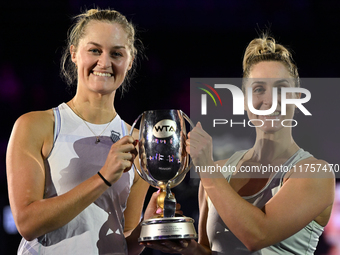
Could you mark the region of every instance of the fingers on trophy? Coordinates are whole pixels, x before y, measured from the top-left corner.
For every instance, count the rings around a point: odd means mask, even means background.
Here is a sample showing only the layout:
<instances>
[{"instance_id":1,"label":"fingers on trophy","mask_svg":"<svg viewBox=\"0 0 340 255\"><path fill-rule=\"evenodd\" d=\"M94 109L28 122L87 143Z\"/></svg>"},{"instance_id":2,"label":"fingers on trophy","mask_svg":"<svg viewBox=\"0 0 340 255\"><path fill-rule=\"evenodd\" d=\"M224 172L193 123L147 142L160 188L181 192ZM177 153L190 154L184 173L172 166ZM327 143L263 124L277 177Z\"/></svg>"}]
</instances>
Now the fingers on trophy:
<instances>
[{"instance_id":1,"label":"fingers on trophy","mask_svg":"<svg viewBox=\"0 0 340 255\"><path fill-rule=\"evenodd\" d=\"M192 122L186 114L179 110L155 110L153 111L146 111L139 115L132 126L131 132L138 121L141 117L139 132L139 160L141 169L137 171L140 176L152 186L161 190L157 200L158 207L163 208L163 214L157 215L152 218L146 220L141 223L142 227L139 239L140 242L158 240L183 239L193 239L198 237L193 224L195 222L192 218L176 214L176 200L170 189L181 183L185 177L186 173L190 170L191 164L185 147L187 136L185 124L186 119L193 128Z\"/></svg>"}]
</instances>

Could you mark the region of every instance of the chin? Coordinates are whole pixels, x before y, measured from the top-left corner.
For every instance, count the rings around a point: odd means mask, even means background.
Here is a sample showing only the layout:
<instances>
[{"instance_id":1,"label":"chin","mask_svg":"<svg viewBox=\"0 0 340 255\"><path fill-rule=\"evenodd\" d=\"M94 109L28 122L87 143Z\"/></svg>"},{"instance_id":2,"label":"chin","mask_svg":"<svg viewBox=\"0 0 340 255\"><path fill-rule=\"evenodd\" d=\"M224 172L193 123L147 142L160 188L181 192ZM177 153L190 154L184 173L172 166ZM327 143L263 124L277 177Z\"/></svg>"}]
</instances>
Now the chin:
<instances>
[{"instance_id":1,"label":"chin","mask_svg":"<svg viewBox=\"0 0 340 255\"><path fill-rule=\"evenodd\" d=\"M280 126L273 126L275 127L269 126L264 126L258 128L264 133L267 134L273 134L283 129L284 127L283 128L280 124Z\"/></svg>"},{"instance_id":2,"label":"chin","mask_svg":"<svg viewBox=\"0 0 340 255\"><path fill-rule=\"evenodd\" d=\"M111 82L109 83L95 83L91 85L91 90L96 92L106 94L106 93L110 93L116 90L121 86L119 85L117 85Z\"/></svg>"}]
</instances>

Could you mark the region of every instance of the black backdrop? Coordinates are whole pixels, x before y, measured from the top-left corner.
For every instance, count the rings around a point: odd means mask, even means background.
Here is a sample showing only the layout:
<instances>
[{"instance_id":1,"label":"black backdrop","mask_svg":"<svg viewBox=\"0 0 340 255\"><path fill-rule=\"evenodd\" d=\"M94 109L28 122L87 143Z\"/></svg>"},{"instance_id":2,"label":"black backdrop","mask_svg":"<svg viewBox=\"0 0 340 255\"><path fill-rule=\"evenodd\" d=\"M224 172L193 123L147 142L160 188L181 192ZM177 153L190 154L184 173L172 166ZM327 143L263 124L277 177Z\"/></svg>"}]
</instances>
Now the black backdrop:
<instances>
[{"instance_id":1,"label":"black backdrop","mask_svg":"<svg viewBox=\"0 0 340 255\"><path fill-rule=\"evenodd\" d=\"M136 24L139 31L139 36L146 47L145 53L147 57L138 62L138 76L133 80L131 89L121 99L118 95L115 103L117 110L124 120L130 123L144 110L176 108L190 113L189 94L190 77L242 77L242 56L247 45L261 31L268 28L279 42L293 49L293 56L299 68L300 77L338 77L340 51L338 34L340 22L340 2L327 0L321 1L296 0L280 1L251 0L219 1L196 0L184 1L139 1L135 0L115 1L85 1L77 0L43 1L12 1L2 3L0 13L1 30L0 39L0 105L3 115L0 127L0 208L2 222L5 217L2 208L8 204L5 161L6 147L14 121L22 114L29 111L48 109L72 98L59 75L59 65L62 48L65 46L66 32L71 23L70 18L86 8L97 6L101 8L111 7L121 12ZM336 132L323 132L312 125L313 134L309 137L303 137L301 142L306 144L316 156L336 164L339 141ZM197 182L188 179L177 190L178 201L186 201L190 199L191 203L182 203L185 213L197 219ZM334 125L338 126L337 111L339 104L335 97L340 92L340 88L334 87L331 92L320 88L315 96L321 100L313 100L313 108L321 107L331 96L335 106L329 117L336 120ZM0 227L0 245L4 254L15 254L20 238L19 234L8 234L4 227ZM323 251L324 245L322 239L318 253Z\"/></svg>"}]
</instances>

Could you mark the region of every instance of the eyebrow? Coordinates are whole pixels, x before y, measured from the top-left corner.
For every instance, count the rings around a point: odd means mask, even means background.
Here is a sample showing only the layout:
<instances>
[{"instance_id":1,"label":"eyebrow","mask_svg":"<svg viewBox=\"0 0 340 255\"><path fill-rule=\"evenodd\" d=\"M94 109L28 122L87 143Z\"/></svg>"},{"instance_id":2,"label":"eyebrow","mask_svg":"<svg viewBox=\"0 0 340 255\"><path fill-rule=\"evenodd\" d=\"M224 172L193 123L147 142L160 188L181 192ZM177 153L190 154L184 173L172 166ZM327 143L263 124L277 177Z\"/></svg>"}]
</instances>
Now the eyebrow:
<instances>
[{"instance_id":1,"label":"eyebrow","mask_svg":"<svg viewBox=\"0 0 340 255\"><path fill-rule=\"evenodd\" d=\"M284 79L282 79L277 81L273 84L285 83L288 83L289 84L288 80Z\"/></svg>"},{"instance_id":2,"label":"eyebrow","mask_svg":"<svg viewBox=\"0 0 340 255\"><path fill-rule=\"evenodd\" d=\"M89 44L91 44L98 47L102 47L103 46L95 42L89 41L91 42L86 43ZM118 49L125 49L125 46L117 45L118 46L113 46L113 48Z\"/></svg>"},{"instance_id":3,"label":"eyebrow","mask_svg":"<svg viewBox=\"0 0 340 255\"><path fill-rule=\"evenodd\" d=\"M274 84L275 85L282 83L288 83L289 85L289 82L285 79L280 79L282 80L275 81ZM255 81L250 85L257 84L266 84L266 82L264 81Z\"/></svg>"}]
</instances>

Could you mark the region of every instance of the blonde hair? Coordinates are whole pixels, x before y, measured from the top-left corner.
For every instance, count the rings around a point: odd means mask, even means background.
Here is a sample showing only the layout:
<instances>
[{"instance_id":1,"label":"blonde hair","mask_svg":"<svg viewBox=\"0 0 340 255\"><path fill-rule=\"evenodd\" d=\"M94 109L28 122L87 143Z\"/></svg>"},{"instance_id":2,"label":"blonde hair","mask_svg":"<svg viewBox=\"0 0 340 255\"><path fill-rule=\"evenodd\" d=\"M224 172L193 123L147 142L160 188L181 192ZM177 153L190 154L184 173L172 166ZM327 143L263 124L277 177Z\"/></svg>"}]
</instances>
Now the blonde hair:
<instances>
[{"instance_id":1,"label":"blonde hair","mask_svg":"<svg viewBox=\"0 0 340 255\"><path fill-rule=\"evenodd\" d=\"M287 48L279 44L277 44L274 38L270 37L265 33L261 38L257 38L251 41L246 49L243 60L243 77L248 78L252 67L256 64L263 61L277 61L283 64L287 69L289 73L292 77L296 79L296 87L299 87L299 76L297 68L290 53Z\"/></svg>"},{"instance_id":2,"label":"blonde hair","mask_svg":"<svg viewBox=\"0 0 340 255\"><path fill-rule=\"evenodd\" d=\"M121 25L124 30L127 34L128 44L130 51L132 57L135 58L137 54L137 46L141 51L143 46L140 40L135 39L135 29L132 23L128 21L124 15L117 11L109 9L101 10L98 8L96 9L91 9L81 14L74 17L76 21L70 28L68 34L67 41L67 45L64 50L61 61L61 74L64 78L68 85L72 85L77 79L77 69L75 65L71 59L69 50L72 44L77 50L79 43L80 39L84 36L86 27L90 21L98 21L112 23L117 23ZM135 60L133 66L128 73L126 77L126 81L130 81L135 71ZM123 91L126 90L126 86L121 86Z\"/></svg>"}]
</instances>

